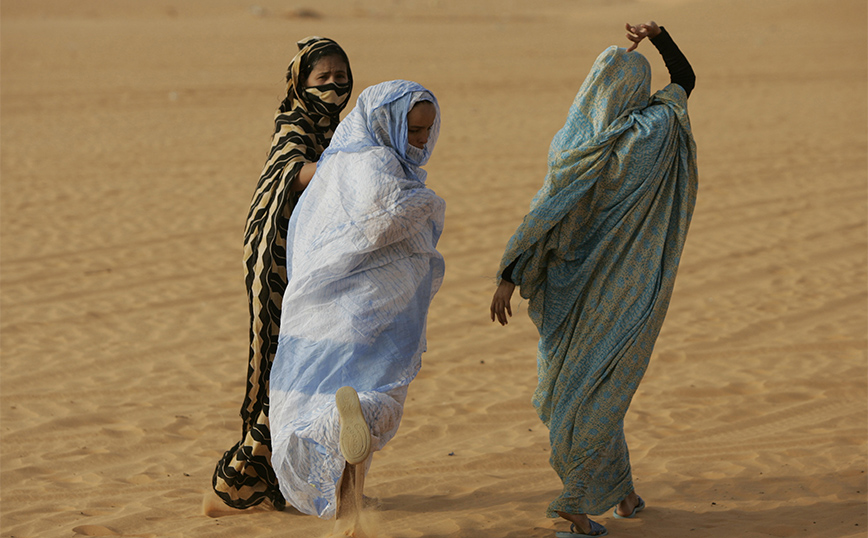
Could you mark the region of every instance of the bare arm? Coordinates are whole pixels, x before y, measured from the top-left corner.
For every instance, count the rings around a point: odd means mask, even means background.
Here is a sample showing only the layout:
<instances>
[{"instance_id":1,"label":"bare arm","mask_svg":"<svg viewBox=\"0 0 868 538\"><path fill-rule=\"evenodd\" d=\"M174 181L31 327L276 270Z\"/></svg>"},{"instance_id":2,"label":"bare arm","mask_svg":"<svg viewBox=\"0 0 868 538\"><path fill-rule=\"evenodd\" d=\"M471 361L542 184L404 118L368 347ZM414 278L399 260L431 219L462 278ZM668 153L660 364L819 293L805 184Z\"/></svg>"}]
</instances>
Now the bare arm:
<instances>
[{"instance_id":1,"label":"bare arm","mask_svg":"<svg viewBox=\"0 0 868 538\"><path fill-rule=\"evenodd\" d=\"M305 163L299 171L295 179L291 182L290 189L292 191L303 191L309 184L316 170L316 163Z\"/></svg>"}]
</instances>

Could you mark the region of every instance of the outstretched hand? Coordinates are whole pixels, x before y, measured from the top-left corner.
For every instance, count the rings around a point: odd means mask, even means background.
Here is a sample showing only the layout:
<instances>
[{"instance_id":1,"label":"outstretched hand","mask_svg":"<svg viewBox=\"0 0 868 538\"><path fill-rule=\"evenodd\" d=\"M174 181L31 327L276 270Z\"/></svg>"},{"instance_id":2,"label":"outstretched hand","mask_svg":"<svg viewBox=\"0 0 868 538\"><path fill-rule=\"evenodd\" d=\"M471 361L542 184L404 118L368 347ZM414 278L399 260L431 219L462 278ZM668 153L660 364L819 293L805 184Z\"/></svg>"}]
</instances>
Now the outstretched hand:
<instances>
[{"instance_id":1,"label":"outstretched hand","mask_svg":"<svg viewBox=\"0 0 868 538\"><path fill-rule=\"evenodd\" d=\"M653 38L660 34L661 30L655 21L648 21L650 22L634 26L627 22L625 26L627 31L626 37L634 43L626 50L629 52L635 50L641 41L646 37Z\"/></svg>"},{"instance_id":2,"label":"outstretched hand","mask_svg":"<svg viewBox=\"0 0 868 538\"><path fill-rule=\"evenodd\" d=\"M515 284L502 280L495 292L492 301L490 309L492 323L496 320L503 326L508 325L508 316L512 316L510 301L515 288Z\"/></svg>"}]
</instances>

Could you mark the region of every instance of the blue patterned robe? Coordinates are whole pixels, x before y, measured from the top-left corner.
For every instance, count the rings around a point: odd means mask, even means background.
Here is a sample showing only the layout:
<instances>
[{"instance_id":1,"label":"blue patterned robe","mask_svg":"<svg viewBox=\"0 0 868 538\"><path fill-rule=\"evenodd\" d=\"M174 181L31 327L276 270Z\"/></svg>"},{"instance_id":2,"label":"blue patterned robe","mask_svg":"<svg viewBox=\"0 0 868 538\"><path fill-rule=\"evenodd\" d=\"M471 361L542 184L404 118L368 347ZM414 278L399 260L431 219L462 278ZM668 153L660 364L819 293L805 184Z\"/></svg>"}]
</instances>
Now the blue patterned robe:
<instances>
[{"instance_id":1,"label":"blue patterned robe","mask_svg":"<svg viewBox=\"0 0 868 538\"><path fill-rule=\"evenodd\" d=\"M630 462L623 429L624 416L645 371L668 306L695 201L697 182L694 143L686 108L687 96L680 86L673 84L650 96L650 65L641 54L612 46L599 56L570 109L566 123L553 139L548 158L549 170L543 186L532 201L530 211L511 239L502 260L500 273L514 261L513 278L539 331L538 386L532 399L539 415L550 431L551 463L565 486L560 496L548 506L548 517L556 517L556 512L600 514L617 504L633 490Z\"/></svg>"}]
</instances>

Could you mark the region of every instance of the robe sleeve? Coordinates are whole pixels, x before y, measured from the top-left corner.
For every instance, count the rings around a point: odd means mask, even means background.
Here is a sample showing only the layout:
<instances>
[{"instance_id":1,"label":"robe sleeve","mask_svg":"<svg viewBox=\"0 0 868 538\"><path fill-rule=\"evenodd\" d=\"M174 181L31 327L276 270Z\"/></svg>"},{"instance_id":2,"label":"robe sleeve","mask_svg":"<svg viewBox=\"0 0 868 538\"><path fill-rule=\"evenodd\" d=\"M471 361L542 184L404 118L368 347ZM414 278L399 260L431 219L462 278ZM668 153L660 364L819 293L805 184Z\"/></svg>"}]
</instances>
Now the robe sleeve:
<instances>
[{"instance_id":1,"label":"robe sleeve","mask_svg":"<svg viewBox=\"0 0 868 538\"><path fill-rule=\"evenodd\" d=\"M695 86L695 75L691 66L686 58L675 43L664 27L660 27L662 33L651 39L652 44L657 48L664 60L666 66L670 74L670 81L681 86L685 91L688 97Z\"/></svg>"}]
</instances>

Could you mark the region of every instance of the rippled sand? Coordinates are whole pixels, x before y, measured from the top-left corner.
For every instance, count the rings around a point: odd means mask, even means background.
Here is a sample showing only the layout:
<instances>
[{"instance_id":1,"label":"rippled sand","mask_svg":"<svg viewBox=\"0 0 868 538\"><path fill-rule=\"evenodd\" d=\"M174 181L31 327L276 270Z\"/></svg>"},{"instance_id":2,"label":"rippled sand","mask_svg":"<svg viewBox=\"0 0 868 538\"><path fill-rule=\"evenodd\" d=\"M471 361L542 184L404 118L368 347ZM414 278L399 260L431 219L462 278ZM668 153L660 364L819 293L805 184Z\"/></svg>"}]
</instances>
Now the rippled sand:
<instances>
[{"instance_id":1,"label":"rippled sand","mask_svg":"<svg viewBox=\"0 0 868 538\"><path fill-rule=\"evenodd\" d=\"M550 537L567 526L543 516L560 487L548 463L547 433L529 403L535 380L536 333L522 303L507 330L489 323L487 311L499 257L545 174L547 148L595 56L610 44L624 44L623 23L654 19L666 26L693 64L699 80L689 105L699 151L700 195L670 312L627 422L636 483L649 508L635 521L598 517L614 537L864 537L866 518L866 169L866 6L864 1L551 0L546 2L413 0L297 3L194 0L158 2L4 0L0 9L0 174L0 298L0 496L0 534L3 538L95 536L206 537L322 537L334 524L288 510L207 519L199 511L215 462L238 437L248 343L240 245L248 203L265 156L286 67L298 38L315 33L337 39L350 55L358 89L393 77L418 80L437 94L443 110L443 133L429 168L429 184L447 200L447 226L440 245L447 262L447 278L432 307L423 371L411 387L401 431L374 460L365 491L380 503L367 520L379 537ZM655 90L669 81L661 59L647 42L639 48L653 62Z\"/></svg>"}]
</instances>

